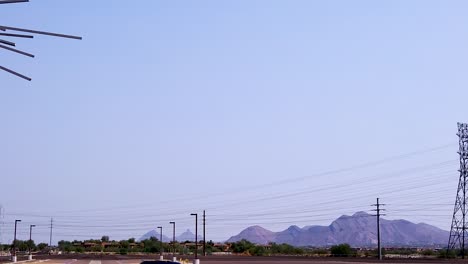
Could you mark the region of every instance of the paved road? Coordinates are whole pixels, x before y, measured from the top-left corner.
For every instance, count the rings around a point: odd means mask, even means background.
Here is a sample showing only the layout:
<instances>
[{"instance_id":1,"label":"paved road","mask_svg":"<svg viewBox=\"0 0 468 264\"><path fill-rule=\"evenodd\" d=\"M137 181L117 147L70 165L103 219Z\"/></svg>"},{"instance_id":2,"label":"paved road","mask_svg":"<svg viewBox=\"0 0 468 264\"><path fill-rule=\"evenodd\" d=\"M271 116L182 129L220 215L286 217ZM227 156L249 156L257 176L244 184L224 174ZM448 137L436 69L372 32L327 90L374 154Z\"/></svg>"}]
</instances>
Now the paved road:
<instances>
[{"instance_id":1,"label":"paved road","mask_svg":"<svg viewBox=\"0 0 468 264\"><path fill-rule=\"evenodd\" d=\"M210 264L232 264L236 263L247 264L278 264L282 263L301 264L347 264L370 263L396 264L407 263L427 264L446 263L444 264L453 263L466 263L468 262L457 260L459 261L438 259L432 260L413 260L397 261L387 260L380 262L376 260L342 259L344 260L332 259L313 259L295 258L273 257L268 258L248 257L224 257L222 258L206 258L201 260L201 264L207 263ZM98 259L87 258L83 259L45 259L28 262L22 262L25 264L140 264L141 261L146 260L152 260L148 258L140 259L133 258L123 259ZM192 263L190 261L186 263Z\"/></svg>"}]
</instances>

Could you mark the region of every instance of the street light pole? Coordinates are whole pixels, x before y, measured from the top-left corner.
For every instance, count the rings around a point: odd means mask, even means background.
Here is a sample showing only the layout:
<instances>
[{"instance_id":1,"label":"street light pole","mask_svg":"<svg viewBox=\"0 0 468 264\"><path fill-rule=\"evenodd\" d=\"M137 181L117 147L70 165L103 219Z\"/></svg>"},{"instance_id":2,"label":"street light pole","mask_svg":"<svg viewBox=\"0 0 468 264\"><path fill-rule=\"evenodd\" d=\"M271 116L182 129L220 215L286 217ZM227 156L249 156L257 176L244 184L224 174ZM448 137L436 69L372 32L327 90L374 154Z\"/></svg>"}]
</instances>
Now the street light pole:
<instances>
[{"instance_id":1,"label":"street light pole","mask_svg":"<svg viewBox=\"0 0 468 264\"><path fill-rule=\"evenodd\" d=\"M29 260L32 260L32 228L36 226L34 225L30 225L30 230L29 245Z\"/></svg>"},{"instance_id":2,"label":"street light pole","mask_svg":"<svg viewBox=\"0 0 468 264\"><path fill-rule=\"evenodd\" d=\"M190 215L195 216L195 257L194 264L199 264L198 253L197 255L198 247L198 215L197 213L193 213Z\"/></svg>"},{"instance_id":3,"label":"street light pole","mask_svg":"<svg viewBox=\"0 0 468 264\"><path fill-rule=\"evenodd\" d=\"M203 210L203 256L206 256L206 227L205 229L206 225L206 217L205 210Z\"/></svg>"},{"instance_id":4,"label":"street light pole","mask_svg":"<svg viewBox=\"0 0 468 264\"><path fill-rule=\"evenodd\" d=\"M160 260L163 260L163 249L162 234L162 226L160 226L156 228L160 229L160 246L161 244L160 253Z\"/></svg>"},{"instance_id":5,"label":"street light pole","mask_svg":"<svg viewBox=\"0 0 468 264\"><path fill-rule=\"evenodd\" d=\"M22 221L20 220L15 220L14 238L13 242L13 246L12 261L15 262L17 261L16 250L16 243L17 245L16 241L17 227L17 223Z\"/></svg>"},{"instance_id":6,"label":"street light pole","mask_svg":"<svg viewBox=\"0 0 468 264\"><path fill-rule=\"evenodd\" d=\"M29 245L29 252L31 255L31 251L32 249L31 250L32 240L32 228L36 226L34 225L30 225L30 236L29 240L30 244Z\"/></svg>"},{"instance_id":7,"label":"street light pole","mask_svg":"<svg viewBox=\"0 0 468 264\"><path fill-rule=\"evenodd\" d=\"M168 222L173 225L173 241L172 239L173 245L173 262L176 262L175 251L176 251L175 248L175 223L174 221L170 221L172 222Z\"/></svg>"}]
</instances>

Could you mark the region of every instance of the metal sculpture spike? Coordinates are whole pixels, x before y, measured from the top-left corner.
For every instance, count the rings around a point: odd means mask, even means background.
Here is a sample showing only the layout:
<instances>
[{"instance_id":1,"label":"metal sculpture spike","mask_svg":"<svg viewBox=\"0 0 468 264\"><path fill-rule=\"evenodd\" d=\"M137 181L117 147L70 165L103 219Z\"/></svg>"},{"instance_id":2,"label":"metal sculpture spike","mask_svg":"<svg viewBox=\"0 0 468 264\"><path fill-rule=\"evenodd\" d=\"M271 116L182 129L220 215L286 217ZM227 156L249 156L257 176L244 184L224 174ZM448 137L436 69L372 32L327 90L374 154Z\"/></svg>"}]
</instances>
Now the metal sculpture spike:
<instances>
[{"instance_id":1,"label":"metal sculpture spike","mask_svg":"<svg viewBox=\"0 0 468 264\"><path fill-rule=\"evenodd\" d=\"M0 49L2 49L22 55L34 58L34 55L20 50L12 47L16 47L16 43L10 40L14 38L20 38L33 39L35 35L43 35L64 38L74 39L81 40L82 37L77 36L54 33L42 31L13 27L0 25ZM32 79L24 75L5 67L0 65L0 70L2 70L9 73L26 80L31 81ZM29 2L29 0L0 0L0 4L9 4L22 3ZM26 32L28 34L22 34Z\"/></svg>"}]
</instances>

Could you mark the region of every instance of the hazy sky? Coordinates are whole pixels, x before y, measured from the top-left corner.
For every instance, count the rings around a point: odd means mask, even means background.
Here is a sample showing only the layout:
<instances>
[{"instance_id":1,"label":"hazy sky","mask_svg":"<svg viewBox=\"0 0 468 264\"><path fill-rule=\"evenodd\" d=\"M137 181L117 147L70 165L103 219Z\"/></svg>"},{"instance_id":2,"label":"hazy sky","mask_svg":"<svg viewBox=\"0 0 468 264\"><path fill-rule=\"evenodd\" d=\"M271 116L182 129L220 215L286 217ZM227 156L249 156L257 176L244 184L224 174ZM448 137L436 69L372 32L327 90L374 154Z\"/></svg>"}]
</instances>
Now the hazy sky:
<instances>
[{"instance_id":1,"label":"hazy sky","mask_svg":"<svg viewBox=\"0 0 468 264\"><path fill-rule=\"evenodd\" d=\"M0 233L0 242L11 242L14 218L23 220L19 227L19 239L27 239L28 224L37 224L35 240L48 241L48 222L52 216L55 222L54 244L60 239L83 239L108 235L113 239L137 237L161 224L168 231L169 221L176 220L179 234L187 228L194 229L193 213L207 209L208 239L225 240L250 225L258 224L276 231L295 225L328 224L339 215L371 210L376 197L381 197L386 206L389 219L403 218L449 229L458 180L456 122L467 121L468 75L468 1L328 1L172 1L93 1L35 0L30 3L0 6L0 24L80 35L85 39L80 41L42 37L17 41L19 48L37 55L35 60L0 50L0 64L31 76L31 83L0 71L0 203L4 209Z\"/></svg>"}]
</instances>

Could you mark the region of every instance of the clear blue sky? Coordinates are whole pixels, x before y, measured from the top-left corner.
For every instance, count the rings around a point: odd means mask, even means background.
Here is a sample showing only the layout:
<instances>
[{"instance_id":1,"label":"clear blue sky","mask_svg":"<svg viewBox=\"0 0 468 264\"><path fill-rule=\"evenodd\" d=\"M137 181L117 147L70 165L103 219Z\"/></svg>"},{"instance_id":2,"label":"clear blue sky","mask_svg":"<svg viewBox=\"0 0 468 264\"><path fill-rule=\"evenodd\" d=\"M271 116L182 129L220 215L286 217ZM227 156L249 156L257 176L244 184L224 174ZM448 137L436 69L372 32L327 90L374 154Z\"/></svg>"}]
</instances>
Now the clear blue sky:
<instances>
[{"instance_id":1,"label":"clear blue sky","mask_svg":"<svg viewBox=\"0 0 468 264\"><path fill-rule=\"evenodd\" d=\"M115 239L137 237L159 225L169 228L168 221L177 220L180 230L194 227L190 213L207 209L209 220L208 239L223 240L256 223L276 231L292 225L328 224L339 215L368 210L379 195L388 206L388 219L402 218L449 228L458 179L456 121L468 121L466 104L468 96L468 22L466 1L181 1L91 1L35 0L28 4L4 5L0 8L0 24L80 35L85 39L78 41L44 37L18 41L18 48L37 54L35 60L0 50L0 64L31 76L32 83L0 72L0 200L5 212L0 234L1 242L12 241L12 220L22 218L19 239L27 239L27 224L37 224L37 240L48 240L47 220L52 216L58 226L53 240L108 236ZM440 146L446 147L363 168L321 175L326 172Z\"/></svg>"}]
</instances>

